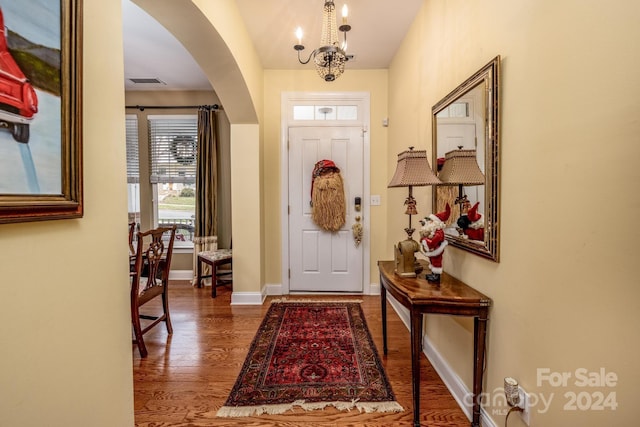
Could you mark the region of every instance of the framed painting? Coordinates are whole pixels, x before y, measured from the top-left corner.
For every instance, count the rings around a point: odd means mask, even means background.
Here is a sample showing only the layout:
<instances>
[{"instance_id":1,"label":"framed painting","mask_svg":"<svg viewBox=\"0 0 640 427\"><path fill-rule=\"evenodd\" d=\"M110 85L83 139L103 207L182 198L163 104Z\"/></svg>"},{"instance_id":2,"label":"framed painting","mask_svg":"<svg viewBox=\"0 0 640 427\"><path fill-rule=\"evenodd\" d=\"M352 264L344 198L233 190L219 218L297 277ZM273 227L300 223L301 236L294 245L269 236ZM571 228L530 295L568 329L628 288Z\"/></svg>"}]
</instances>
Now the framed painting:
<instances>
[{"instance_id":1,"label":"framed painting","mask_svg":"<svg viewBox=\"0 0 640 427\"><path fill-rule=\"evenodd\" d=\"M0 223L7 223L82 217L83 213L82 152L82 0L1 0L0 5L0 25L3 30L0 35Z\"/></svg>"}]
</instances>

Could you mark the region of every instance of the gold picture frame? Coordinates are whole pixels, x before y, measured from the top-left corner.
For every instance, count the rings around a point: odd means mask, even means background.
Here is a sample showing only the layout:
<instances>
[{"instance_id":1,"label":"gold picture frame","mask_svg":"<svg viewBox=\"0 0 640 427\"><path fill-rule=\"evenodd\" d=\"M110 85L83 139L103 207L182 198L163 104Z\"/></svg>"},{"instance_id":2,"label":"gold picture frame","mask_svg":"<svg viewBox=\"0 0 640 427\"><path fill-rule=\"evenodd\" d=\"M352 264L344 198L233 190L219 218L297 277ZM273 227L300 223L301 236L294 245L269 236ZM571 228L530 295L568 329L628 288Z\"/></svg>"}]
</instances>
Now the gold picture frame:
<instances>
[{"instance_id":1,"label":"gold picture frame","mask_svg":"<svg viewBox=\"0 0 640 427\"><path fill-rule=\"evenodd\" d=\"M82 0L60 0L59 5L50 6L34 0L16 0L2 3L0 19L6 28L4 40L0 40L0 49L4 48L15 62L8 71L13 82L21 84L22 98L12 105L0 98L0 223L10 223L83 217L82 125Z\"/></svg>"},{"instance_id":2,"label":"gold picture frame","mask_svg":"<svg viewBox=\"0 0 640 427\"><path fill-rule=\"evenodd\" d=\"M466 80L432 107L432 143L433 153L432 166L438 174L439 165L446 161L447 154L460 150L474 153L478 165L484 176L484 185L440 186L433 191L433 207L438 212L442 211L448 202L451 206L452 213L445 230L445 235L450 245L473 253L499 263L499 253L500 199L499 195L500 175L499 171L500 161L500 55L496 57ZM469 196L469 206L478 203L476 212L481 213L483 225L482 238L469 237L459 226L459 219L466 215L462 205L456 207L455 200L462 195Z\"/></svg>"}]
</instances>

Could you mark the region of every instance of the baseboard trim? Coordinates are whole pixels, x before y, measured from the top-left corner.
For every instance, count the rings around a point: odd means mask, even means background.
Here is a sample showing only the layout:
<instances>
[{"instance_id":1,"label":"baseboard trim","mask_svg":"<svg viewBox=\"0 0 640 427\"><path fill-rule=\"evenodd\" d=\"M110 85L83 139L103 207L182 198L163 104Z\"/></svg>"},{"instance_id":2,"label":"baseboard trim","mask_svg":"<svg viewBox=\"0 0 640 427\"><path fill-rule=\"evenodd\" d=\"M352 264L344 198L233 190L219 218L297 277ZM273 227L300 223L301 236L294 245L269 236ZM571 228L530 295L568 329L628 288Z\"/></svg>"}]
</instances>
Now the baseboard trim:
<instances>
[{"instance_id":1,"label":"baseboard trim","mask_svg":"<svg viewBox=\"0 0 640 427\"><path fill-rule=\"evenodd\" d=\"M387 300L391 305L394 309L404 324L407 329L410 330L410 317L409 310L397 301L391 294L387 293Z\"/></svg>"},{"instance_id":2,"label":"baseboard trim","mask_svg":"<svg viewBox=\"0 0 640 427\"><path fill-rule=\"evenodd\" d=\"M282 284L268 284L265 286L266 294L267 295L283 295L282 290L283 289Z\"/></svg>"},{"instance_id":3,"label":"baseboard trim","mask_svg":"<svg viewBox=\"0 0 640 427\"><path fill-rule=\"evenodd\" d=\"M466 404L466 400L472 400L464 397L471 395L471 390L468 389L465 384L451 367L443 356L437 351L429 337L425 334L423 337L423 352L442 380L445 385L469 420L472 420L472 404ZM391 295L387 293L387 299L409 331L410 329L410 316L409 311L396 300ZM485 427L498 427L483 407L481 410L481 425Z\"/></svg>"},{"instance_id":4,"label":"baseboard trim","mask_svg":"<svg viewBox=\"0 0 640 427\"><path fill-rule=\"evenodd\" d=\"M380 295L381 291L380 288L380 284L376 283L371 283L369 286L369 290L368 295Z\"/></svg>"},{"instance_id":5,"label":"baseboard trim","mask_svg":"<svg viewBox=\"0 0 640 427\"><path fill-rule=\"evenodd\" d=\"M170 270L169 279L172 280L193 280L193 270Z\"/></svg>"},{"instance_id":6,"label":"baseboard trim","mask_svg":"<svg viewBox=\"0 0 640 427\"><path fill-rule=\"evenodd\" d=\"M231 298L231 305L262 305L266 297L266 293L254 292L239 292L233 291Z\"/></svg>"}]
</instances>

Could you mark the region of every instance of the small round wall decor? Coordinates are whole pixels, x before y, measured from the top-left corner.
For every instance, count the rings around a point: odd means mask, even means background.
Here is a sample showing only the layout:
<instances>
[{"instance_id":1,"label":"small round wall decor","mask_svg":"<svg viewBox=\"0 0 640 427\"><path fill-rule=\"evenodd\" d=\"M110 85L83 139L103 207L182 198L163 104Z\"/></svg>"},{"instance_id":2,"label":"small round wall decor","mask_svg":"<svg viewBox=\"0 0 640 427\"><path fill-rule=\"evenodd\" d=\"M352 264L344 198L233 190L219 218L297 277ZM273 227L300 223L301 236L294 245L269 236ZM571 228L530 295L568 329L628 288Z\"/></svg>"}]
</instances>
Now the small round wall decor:
<instances>
[{"instance_id":1,"label":"small round wall decor","mask_svg":"<svg viewBox=\"0 0 640 427\"><path fill-rule=\"evenodd\" d=\"M170 150L172 155L178 163L185 165L191 164L195 161L196 157L196 142L193 136L187 135L178 135L173 138L170 146Z\"/></svg>"}]
</instances>

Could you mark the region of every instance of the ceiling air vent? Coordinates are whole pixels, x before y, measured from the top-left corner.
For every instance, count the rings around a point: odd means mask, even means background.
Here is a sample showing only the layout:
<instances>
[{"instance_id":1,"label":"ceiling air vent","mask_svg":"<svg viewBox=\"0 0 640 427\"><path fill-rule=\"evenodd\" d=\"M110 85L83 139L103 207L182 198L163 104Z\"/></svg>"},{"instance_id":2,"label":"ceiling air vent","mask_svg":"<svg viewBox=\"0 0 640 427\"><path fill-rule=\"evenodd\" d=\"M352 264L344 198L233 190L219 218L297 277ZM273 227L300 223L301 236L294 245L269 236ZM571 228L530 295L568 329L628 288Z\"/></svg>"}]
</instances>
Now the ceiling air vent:
<instances>
[{"instance_id":1,"label":"ceiling air vent","mask_svg":"<svg viewBox=\"0 0 640 427\"><path fill-rule=\"evenodd\" d=\"M156 78L130 78L129 80L134 83L137 84L161 84L166 85L166 83Z\"/></svg>"}]
</instances>

